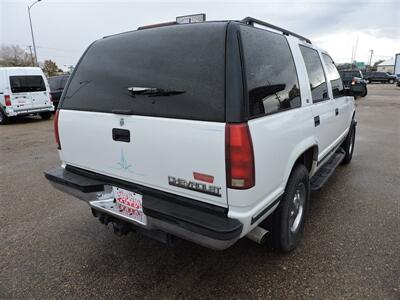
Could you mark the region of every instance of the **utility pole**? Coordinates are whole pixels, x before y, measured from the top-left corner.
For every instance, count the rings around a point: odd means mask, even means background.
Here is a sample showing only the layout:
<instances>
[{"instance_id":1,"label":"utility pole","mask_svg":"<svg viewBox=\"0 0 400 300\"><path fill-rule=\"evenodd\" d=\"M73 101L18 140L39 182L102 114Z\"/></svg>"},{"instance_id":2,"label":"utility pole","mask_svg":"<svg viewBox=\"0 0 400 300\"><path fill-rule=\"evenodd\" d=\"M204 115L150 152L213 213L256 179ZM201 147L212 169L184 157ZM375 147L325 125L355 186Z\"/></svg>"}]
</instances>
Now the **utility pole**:
<instances>
[{"instance_id":1,"label":"utility pole","mask_svg":"<svg viewBox=\"0 0 400 300\"><path fill-rule=\"evenodd\" d=\"M30 53L32 64L34 67L35 63L34 58L33 59L32 46L31 45L27 46L29 47Z\"/></svg>"},{"instance_id":2,"label":"utility pole","mask_svg":"<svg viewBox=\"0 0 400 300\"><path fill-rule=\"evenodd\" d=\"M369 66L371 72L372 67L371 66L372 60L372 56L374 52L374 50L372 49L370 50L369 50L371 54L370 55Z\"/></svg>"},{"instance_id":3,"label":"utility pole","mask_svg":"<svg viewBox=\"0 0 400 300\"><path fill-rule=\"evenodd\" d=\"M28 12L30 24L31 33L33 46L35 57L35 61L37 67L38 65L37 55L35 43L33 30L31 18L30 9L37 3L41 1L42 0L37 0L29 6L28 7Z\"/></svg>"},{"instance_id":4,"label":"utility pole","mask_svg":"<svg viewBox=\"0 0 400 300\"><path fill-rule=\"evenodd\" d=\"M359 37L358 35L357 37L354 49L353 57L353 61L356 60L356 54L358 45Z\"/></svg>"}]
</instances>

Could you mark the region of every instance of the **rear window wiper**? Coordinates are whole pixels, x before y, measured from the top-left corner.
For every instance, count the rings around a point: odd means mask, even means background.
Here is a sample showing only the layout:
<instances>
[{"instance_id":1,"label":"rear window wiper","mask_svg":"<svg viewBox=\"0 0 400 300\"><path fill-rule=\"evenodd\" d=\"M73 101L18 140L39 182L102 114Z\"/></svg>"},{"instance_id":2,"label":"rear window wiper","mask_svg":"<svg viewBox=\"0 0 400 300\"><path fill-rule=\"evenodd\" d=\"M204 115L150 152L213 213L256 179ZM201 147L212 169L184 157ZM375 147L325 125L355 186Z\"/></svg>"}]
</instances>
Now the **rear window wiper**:
<instances>
[{"instance_id":1,"label":"rear window wiper","mask_svg":"<svg viewBox=\"0 0 400 300\"><path fill-rule=\"evenodd\" d=\"M165 89L159 88L139 87L128 87L129 94L133 97L135 97L138 95L144 95L149 97L153 97L166 96L182 94L186 92L187 91L181 90Z\"/></svg>"}]
</instances>

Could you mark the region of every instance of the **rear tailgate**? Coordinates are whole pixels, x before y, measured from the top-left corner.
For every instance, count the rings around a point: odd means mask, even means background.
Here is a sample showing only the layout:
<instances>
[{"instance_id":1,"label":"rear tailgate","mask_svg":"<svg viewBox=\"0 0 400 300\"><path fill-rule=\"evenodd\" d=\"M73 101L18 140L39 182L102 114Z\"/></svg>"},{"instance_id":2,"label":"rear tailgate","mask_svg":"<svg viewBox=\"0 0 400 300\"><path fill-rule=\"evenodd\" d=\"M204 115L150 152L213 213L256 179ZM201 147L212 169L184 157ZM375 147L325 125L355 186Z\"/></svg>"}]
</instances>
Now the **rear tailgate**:
<instances>
[{"instance_id":1,"label":"rear tailgate","mask_svg":"<svg viewBox=\"0 0 400 300\"><path fill-rule=\"evenodd\" d=\"M205 23L173 26L135 31L106 38L93 43L82 58L73 75L60 103L59 130L62 158L67 164L109 176L221 206L227 207L225 163L225 45L226 23Z\"/></svg>"},{"instance_id":2,"label":"rear tailgate","mask_svg":"<svg viewBox=\"0 0 400 300\"><path fill-rule=\"evenodd\" d=\"M225 128L224 123L159 118L140 116L120 116L112 114L83 112L68 110L61 110L59 116L59 131L61 143L63 160L67 164L109 176L133 182L146 186L181 195L218 205L226 205L225 146L224 142ZM113 129L129 130L130 142L117 141L113 139ZM199 181L194 179L194 173L206 174L212 176L210 182ZM122 118L125 125L120 126ZM190 186L191 181L194 185Z\"/></svg>"}]
</instances>

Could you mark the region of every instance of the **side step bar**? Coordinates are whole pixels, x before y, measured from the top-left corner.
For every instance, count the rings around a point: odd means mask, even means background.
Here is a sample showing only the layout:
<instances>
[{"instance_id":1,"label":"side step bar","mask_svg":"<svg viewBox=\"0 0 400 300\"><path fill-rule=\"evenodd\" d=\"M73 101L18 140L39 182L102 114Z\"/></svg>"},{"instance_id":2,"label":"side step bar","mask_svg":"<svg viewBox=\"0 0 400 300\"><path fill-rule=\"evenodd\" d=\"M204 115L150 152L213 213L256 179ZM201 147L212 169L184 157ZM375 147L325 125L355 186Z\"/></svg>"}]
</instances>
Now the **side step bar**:
<instances>
[{"instance_id":1,"label":"side step bar","mask_svg":"<svg viewBox=\"0 0 400 300\"><path fill-rule=\"evenodd\" d=\"M341 148L339 148L332 156L317 172L311 179L310 182L310 187L312 191L315 191L320 190L333 173L336 168L343 160L345 156L345 151Z\"/></svg>"}]
</instances>

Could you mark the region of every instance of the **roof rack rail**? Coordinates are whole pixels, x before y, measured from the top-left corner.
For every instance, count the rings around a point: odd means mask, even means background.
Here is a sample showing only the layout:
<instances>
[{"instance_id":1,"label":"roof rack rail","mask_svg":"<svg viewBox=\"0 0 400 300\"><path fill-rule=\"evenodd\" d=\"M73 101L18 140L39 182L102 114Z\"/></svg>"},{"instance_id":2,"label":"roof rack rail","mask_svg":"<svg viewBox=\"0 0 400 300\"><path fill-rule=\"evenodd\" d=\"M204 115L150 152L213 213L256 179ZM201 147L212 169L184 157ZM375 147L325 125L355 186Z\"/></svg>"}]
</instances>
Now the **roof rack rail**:
<instances>
[{"instance_id":1,"label":"roof rack rail","mask_svg":"<svg viewBox=\"0 0 400 300\"><path fill-rule=\"evenodd\" d=\"M290 35L298 38L301 40L303 40L308 43L311 44L311 42L309 39L297 34L282 28L266 22L256 19L252 17L247 17L243 19L240 21L246 24L254 26L254 24L256 24L264 26L281 32L285 35L289 36Z\"/></svg>"}]
</instances>

